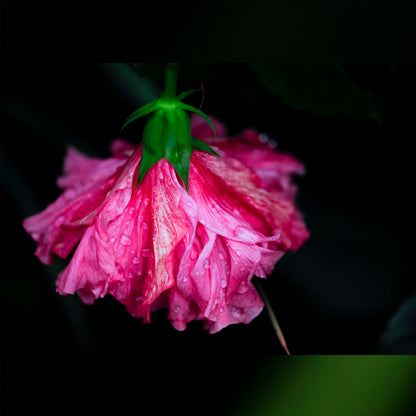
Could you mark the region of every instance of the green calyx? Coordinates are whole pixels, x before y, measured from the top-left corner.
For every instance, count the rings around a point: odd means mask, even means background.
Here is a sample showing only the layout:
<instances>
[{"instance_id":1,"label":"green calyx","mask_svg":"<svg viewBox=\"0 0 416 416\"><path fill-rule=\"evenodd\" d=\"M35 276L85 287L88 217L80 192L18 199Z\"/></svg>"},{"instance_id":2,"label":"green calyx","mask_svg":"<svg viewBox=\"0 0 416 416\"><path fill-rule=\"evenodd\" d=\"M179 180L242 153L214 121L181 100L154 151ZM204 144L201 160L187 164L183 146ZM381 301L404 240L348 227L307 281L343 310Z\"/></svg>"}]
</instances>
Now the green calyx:
<instances>
[{"instance_id":1,"label":"green calyx","mask_svg":"<svg viewBox=\"0 0 416 416\"><path fill-rule=\"evenodd\" d=\"M200 150L208 152L214 155L219 156L209 145L191 136L191 125L189 117L186 111L194 112L204 118L208 123L216 135L215 128L211 120L201 111L180 101L182 99L199 90L189 90L175 97L170 96L165 94L160 98L136 110L128 117L121 130L123 130L128 124L145 115L151 114L151 115L145 126L142 144L142 157L140 165L137 186L142 180L151 167L161 159L167 159L173 166L178 174L182 179L187 191L188 191L190 161L193 150Z\"/></svg>"}]
</instances>

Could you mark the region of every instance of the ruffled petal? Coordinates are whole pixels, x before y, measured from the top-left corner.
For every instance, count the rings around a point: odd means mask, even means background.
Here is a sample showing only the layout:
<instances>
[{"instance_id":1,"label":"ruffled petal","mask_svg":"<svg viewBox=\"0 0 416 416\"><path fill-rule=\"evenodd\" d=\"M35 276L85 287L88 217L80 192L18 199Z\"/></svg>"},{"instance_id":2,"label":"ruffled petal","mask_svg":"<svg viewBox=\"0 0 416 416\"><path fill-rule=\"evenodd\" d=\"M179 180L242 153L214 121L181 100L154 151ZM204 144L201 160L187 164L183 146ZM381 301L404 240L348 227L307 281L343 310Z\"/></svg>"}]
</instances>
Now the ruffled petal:
<instances>
[{"instance_id":1,"label":"ruffled petal","mask_svg":"<svg viewBox=\"0 0 416 416\"><path fill-rule=\"evenodd\" d=\"M257 175L238 161L225 155L219 158L206 153L195 151L193 155L190 173L190 194L197 204L200 212L200 222L209 229L226 238L247 243L266 243L265 236L270 237L275 245L280 245L282 249L287 249L291 246L290 235L294 213L293 204L288 200L277 198L272 194L260 188Z\"/></svg>"},{"instance_id":2,"label":"ruffled petal","mask_svg":"<svg viewBox=\"0 0 416 416\"><path fill-rule=\"evenodd\" d=\"M90 214L94 211L114 184L118 175L116 166L114 166L113 173L108 177L103 177L100 181L82 184L74 188L68 188L63 193L56 201L52 203L43 211L28 218L23 221L23 228L39 243L35 253L42 262L46 264L51 264L55 254L65 259L75 246L85 231L85 228L92 222L93 218ZM80 222L80 220L86 218L88 215L89 221Z\"/></svg>"}]
</instances>

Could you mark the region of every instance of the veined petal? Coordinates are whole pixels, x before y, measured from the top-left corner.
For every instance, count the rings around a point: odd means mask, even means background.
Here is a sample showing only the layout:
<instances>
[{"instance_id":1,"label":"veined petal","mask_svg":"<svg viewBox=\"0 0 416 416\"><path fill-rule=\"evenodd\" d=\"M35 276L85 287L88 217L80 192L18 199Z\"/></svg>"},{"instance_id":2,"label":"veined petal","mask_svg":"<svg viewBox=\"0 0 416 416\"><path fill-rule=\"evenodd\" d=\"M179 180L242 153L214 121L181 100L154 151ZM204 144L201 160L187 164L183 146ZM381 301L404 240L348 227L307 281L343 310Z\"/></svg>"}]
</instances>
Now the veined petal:
<instances>
[{"instance_id":1,"label":"veined petal","mask_svg":"<svg viewBox=\"0 0 416 416\"><path fill-rule=\"evenodd\" d=\"M274 241L287 248L291 245L289 234L292 224L295 209L289 200L279 199L272 194L260 188L257 175L235 159L224 156L220 158L195 151L193 155L190 177L190 193L200 209L200 221L209 229L225 237L238 241L254 243L264 242L265 237L275 237Z\"/></svg>"},{"instance_id":2,"label":"veined petal","mask_svg":"<svg viewBox=\"0 0 416 416\"><path fill-rule=\"evenodd\" d=\"M39 244L35 253L44 264L51 264L55 253L63 258L67 257L79 240L93 219L91 213L95 211L108 192L115 184L120 172L119 168L125 163L126 159L120 159L112 158L105 160L88 158L73 148L69 148L65 161L64 176L58 179L58 183L64 190L63 194L43 211L24 220L23 227ZM89 221L79 222L88 216Z\"/></svg>"}]
</instances>

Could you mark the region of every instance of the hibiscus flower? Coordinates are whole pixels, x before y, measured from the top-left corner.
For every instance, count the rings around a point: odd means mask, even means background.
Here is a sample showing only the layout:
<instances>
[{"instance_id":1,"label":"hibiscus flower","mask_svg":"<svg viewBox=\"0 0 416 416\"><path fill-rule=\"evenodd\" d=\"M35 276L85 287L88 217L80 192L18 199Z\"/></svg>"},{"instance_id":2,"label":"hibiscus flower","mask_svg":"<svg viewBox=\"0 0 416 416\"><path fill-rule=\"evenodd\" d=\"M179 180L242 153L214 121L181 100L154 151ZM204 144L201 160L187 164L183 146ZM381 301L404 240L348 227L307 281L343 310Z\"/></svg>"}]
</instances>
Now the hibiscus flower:
<instances>
[{"instance_id":1,"label":"hibiscus flower","mask_svg":"<svg viewBox=\"0 0 416 416\"><path fill-rule=\"evenodd\" d=\"M176 330L184 330L189 321L200 320L212 334L232 323L250 323L262 310L264 303L251 282L254 275L264 279L286 251L298 249L310 235L294 203L296 188L291 180L291 174L302 174L305 168L292 156L279 153L262 141L260 134L248 129L238 136L227 139L225 126L213 118L217 136L205 128L202 117L193 116L191 135L209 145L217 155L201 150L192 150L189 169L189 191L172 164L165 157L152 165L137 186L143 148L117 138L111 145L112 157L106 159L90 158L70 147L65 160L63 176L56 181L63 194L42 212L26 219L23 224L25 229L38 243L36 254L42 262L50 265L55 255L65 258L76 248L68 266L59 274L56 291L64 295L77 293L85 303L90 304L107 294L114 296L134 316L150 322L152 310L168 308L168 317Z\"/></svg>"}]
</instances>

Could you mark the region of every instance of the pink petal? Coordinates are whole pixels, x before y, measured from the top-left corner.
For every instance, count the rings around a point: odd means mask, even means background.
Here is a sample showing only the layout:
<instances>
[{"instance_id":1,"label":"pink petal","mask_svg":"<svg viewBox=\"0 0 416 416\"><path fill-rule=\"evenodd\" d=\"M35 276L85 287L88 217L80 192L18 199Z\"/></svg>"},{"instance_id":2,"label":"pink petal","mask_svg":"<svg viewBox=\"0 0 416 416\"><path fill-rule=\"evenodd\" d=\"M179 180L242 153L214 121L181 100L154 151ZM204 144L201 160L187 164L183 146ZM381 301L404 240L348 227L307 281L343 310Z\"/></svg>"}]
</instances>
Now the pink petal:
<instances>
[{"instance_id":1,"label":"pink petal","mask_svg":"<svg viewBox=\"0 0 416 416\"><path fill-rule=\"evenodd\" d=\"M89 215L94 211L114 184L118 175L118 168L124 162L120 159L109 159L104 161L88 158L73 149L69 149L65 165L66 174L58 183L65 189L63 193L56 201L52 203L43 211L24 220L23 227L39 244L35 253L44 264L51 264L53 259L53 253L63 258L67 257L81 237L86 227L91 223L92 217L90 216L90 221L84 221L81 225L79 221ZM76 163L81 164L77 169Z\"/></svg>"}]
</instances>

